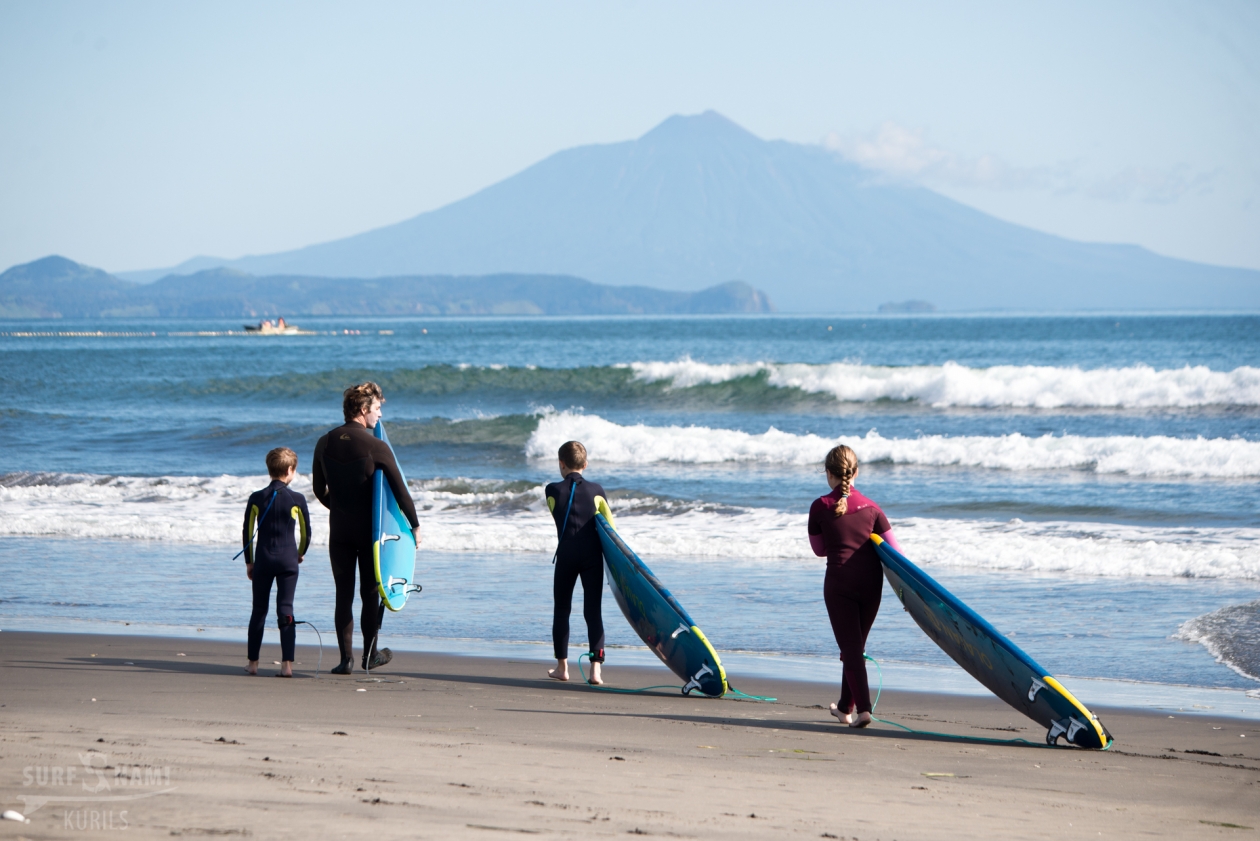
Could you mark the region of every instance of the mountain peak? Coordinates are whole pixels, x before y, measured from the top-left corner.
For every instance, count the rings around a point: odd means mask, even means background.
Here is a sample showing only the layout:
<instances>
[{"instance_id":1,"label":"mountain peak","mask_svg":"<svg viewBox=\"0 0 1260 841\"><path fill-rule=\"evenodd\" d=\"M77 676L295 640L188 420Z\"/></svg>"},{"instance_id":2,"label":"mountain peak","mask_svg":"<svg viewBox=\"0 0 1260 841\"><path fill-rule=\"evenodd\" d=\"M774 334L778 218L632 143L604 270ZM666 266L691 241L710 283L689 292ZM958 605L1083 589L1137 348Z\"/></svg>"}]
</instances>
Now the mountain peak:
<instances>
[{"instance_id":1,"label":"mountain peak","mask_svg":"<svg viewBox=\"0 0 1260 841\"><path fill-rule=\"evenodd\" d=\"M715 110L707 110L699 114L691 115L674 115L669 117L641 137L639 142L661 142L746 143L750 142L761 143L761 139Z\"/></svg>"},{"instance_id":2,"label":"mountain peak","mask_svg":"<svg viewBox=\"0 0 1260 841\"><path fill-rule=\"evenodd\" d=\"M1163 258L1138 249L1072 242L1007 223L930 191L867 177L860 169L817 146L763 140L712 109L699 114L671 116L634 141L568 148L472 196L390 226L289 252L240 258L224 264L255 274L345 277L423 275L566 274L604 283L693 291L740 278L767 292L784 311L870 311L882 301L934 301L944 310L1004 308L1254 308L1260 300L1260 272L1207 267Z\"/></svg>"}]
</instances>

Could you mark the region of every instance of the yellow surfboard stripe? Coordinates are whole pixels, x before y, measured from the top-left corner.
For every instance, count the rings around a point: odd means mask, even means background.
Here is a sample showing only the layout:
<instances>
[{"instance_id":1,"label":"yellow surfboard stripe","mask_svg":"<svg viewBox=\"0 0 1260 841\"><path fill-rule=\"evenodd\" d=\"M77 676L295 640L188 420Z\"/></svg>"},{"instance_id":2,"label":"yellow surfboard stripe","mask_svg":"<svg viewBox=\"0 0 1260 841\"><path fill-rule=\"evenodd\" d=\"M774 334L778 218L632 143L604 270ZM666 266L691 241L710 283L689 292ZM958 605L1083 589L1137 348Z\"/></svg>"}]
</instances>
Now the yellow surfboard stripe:
<instances>
[{"instance_id":1,"label":"yellow surfboard stripe","mask_svg":"<svg viewBox=\"0 0 1260 841\"><path fill-rule=\"evenodd\" d=\"M723 688L723 695L727 694L729 687L727 681L727 677L724 668L716 651L702 631L699 627L693 625L690 630L704 645L709 652L718 668L718 672Z\"/></svg>"},{"instance_id":2,"label":"yellow surfboard stripe","mask_svg":"<svg viewBox=\"0 0 1260 841\"><path fill-rule=\"evenodd\" d=\"M1087 721L1095 730L1103 747L1107 746L1109 742L1097 718L1052 676L1046 675L1041 679L1057 691L1080 711Z\"/></svg>"}]
</instances>

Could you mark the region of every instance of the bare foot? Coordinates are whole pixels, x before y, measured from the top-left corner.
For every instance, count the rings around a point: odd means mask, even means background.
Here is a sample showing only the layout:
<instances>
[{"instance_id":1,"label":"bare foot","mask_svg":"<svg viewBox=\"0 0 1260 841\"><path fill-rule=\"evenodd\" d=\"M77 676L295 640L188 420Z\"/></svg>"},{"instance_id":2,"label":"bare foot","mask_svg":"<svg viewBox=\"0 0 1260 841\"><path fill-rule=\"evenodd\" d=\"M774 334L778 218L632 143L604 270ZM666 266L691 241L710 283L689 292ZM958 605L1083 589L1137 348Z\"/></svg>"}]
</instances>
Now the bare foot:
<instances>
[{"instance_id":1,"label":"bare foot","mask_svg":"<svg viewBox=\"0 0 1260 841\"><path fill-rule=\"evenodd\" d=\"M552 679L560 681L568 681L569 679L567 660L558 660L556 668L548 671L548 676Z\"/></svg>"},{"instance_id":2,"label":"bare foot","mask_svg":"<svg viewBox=\"0 0 1260 841\"><path fill-rule=\"evenodd\" d=\"M292 661L283 661L279 675L280 677L293 678L292 665Z\"/></svg>"},{"instance_id":3,"label":"bare foot","mask_svg":"<svg viewBox=\"0 0 1260 841\"><path fill-rule=\"evenodd\" d=\"M854 717L851 713L841 713L837 703L832 703L830 706L830 714L838 719L842 723L849 725L853 725Z\"/></svg>"},{"instance_id":4,"label":"bare foot","mask_svg":"<svg viewBox=\"0 0 1260 841\"><path fill-rule=\"evenodd\" d=\"M258 663L260 662L256 660L248 661L248 662L244 672L248 675L257 675Z\"/></svg>"},{"instance_id":5,"label":"bare foot","mask_svg":"<svg viewBox=\"0 0 1260 841\"><path fill-rule=\"evenodd\" d=\"M601 663L597 662L591 662L592 672L588 682L593 685L603 685Z\"/></svg>"},{"instance_id":6,"label":"bare foot","mask_svg":"<svg viewBox=\"0 0 1260 841\"><path fill-rule=\"evenodd\" d=\"M866 728L872 721L872 716L870 712L862 712L857 714L856 718L849 723L849 726L855 728Z\"/></svg>"}]
</instances>

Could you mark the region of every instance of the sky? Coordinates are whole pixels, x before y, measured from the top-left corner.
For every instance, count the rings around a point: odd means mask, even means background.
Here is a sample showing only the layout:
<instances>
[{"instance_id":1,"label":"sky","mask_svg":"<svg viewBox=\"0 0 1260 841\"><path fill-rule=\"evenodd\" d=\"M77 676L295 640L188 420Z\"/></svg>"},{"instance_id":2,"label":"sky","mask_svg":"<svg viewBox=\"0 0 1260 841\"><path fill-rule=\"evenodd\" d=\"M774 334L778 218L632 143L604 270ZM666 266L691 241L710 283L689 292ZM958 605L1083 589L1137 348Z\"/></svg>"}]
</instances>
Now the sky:
<instances>
[{"instance_id":1,"label":"sky","mask_svg":"<svg viewBox=\"0 0 1260 841\"><path fill-rule=\"evenodd\" d=\"M1165 256L1260 269L1260 2L868 3L615 2L495 3L77 2L0 0L0 269L54 253L112 271L170 266L199 254L229 258L291 249L391 224L466 196L565 148L637 138L670 115L716 110L763 138L821 145L890 176L917 182L1000 218L1081 241L1137 243Z\"/></svg>"}]
</instances>

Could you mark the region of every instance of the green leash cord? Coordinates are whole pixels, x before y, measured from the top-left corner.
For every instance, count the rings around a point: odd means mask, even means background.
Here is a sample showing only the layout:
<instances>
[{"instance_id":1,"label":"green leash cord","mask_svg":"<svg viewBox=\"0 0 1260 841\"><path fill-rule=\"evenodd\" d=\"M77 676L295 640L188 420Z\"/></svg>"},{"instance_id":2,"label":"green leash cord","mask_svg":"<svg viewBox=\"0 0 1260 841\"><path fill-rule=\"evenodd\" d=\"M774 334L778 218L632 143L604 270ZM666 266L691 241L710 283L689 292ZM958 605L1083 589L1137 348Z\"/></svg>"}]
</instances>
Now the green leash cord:
<instances>
[{"instance_id":1,"label":"green leash cord","mask_svg":"<svg viewBox=\"0 0 1260 841\"><path fill-rule=\"evenodd\" d=\"M917 730L890 720L874 717L873 713L878 703L882 690L882 668L877 660L864 653L864 659L875 664L879 678L879 683L875 700L872 705L872 720L892 726L912 734L924 735L957 740L995 744L1021 744L1033 747L1046 748L1057 748L1059 745L1050 745L1021 738L1009 739L1001 739ZM1110 750L1110 743L1101 750Z\"/></svg>"},{"instance_id":2,"label":"green leash cord","mask_svg":"<svg viewBox=\"0 0 1260 841\"><path fill-rule=\"evenodd\" d=\"M660 689L682 690L678 685L656 685L633 689L623 689L591 684L587 678L582 665L582 659L590 660L590 653L583 653L577 659L577 664L584 683L595 689L603 691L624 694L635 694ZM738 690L728 685L728 694L740 698L762 702L774 703L778 700L772 697L749 695Z\"/></svg>"},{"instance_id":3,"label":"green leash cord","mask_svg":"<svg viewBox=\"0 0 1260 841\"><path fill-rule=\"evenodd\" d=\"M736 697L761 702L773 703L777 702L777 698L768 696L758 696L744 693L728 684L728 689L727 694Z\"/></svg>"}]
</instances>

